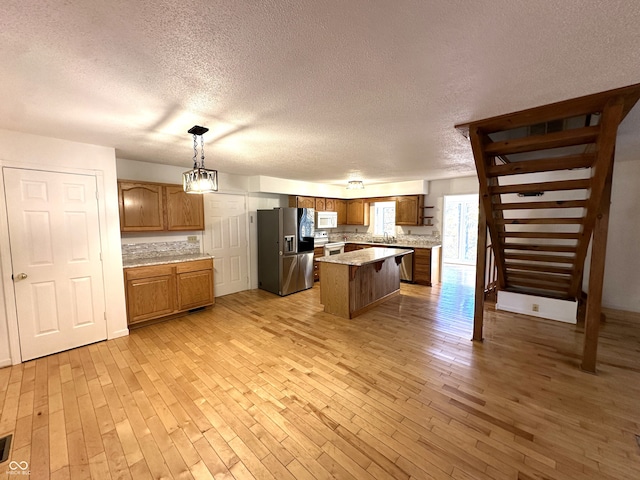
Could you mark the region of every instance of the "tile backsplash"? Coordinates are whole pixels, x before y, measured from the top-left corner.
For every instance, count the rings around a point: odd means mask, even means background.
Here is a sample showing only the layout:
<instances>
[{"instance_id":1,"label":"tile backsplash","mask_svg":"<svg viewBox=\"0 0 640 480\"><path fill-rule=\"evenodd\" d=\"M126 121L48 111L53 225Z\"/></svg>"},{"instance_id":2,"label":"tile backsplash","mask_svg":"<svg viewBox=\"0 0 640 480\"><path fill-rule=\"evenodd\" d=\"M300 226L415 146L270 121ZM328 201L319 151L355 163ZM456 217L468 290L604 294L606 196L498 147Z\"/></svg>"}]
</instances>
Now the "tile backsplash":
<instances>
[{"instance_id":1,"label":"tile backsplash","mask_svg":"<svg viewBox=\"0 0 640 480\"><path fill-rule=\"evenodd\" d=\"M440 231L435 230L429 234L424 235L418 234L397 234L395 243L400 243L408 245L423 245L427 244L436 245L441 244ZM329 235L329 241L332 242L346 241L361 242L372 242L375 236L370 233L337 232L335 233L331 232Z\"/></svg>"},{"instance_id":2,"label":"tile backsplash","mask_svg":"<svg viewBox=\"0 0 640 480\"><path fill-rule=\"evenodd\" d=\"M122 244L122 253L123 261L148 258L154 258L168 256L197 254L201 253L200 244L199 240L195 242L190 242L186 241L174 241L162 242L140 243Z\"/></svg>"}]
</instances>

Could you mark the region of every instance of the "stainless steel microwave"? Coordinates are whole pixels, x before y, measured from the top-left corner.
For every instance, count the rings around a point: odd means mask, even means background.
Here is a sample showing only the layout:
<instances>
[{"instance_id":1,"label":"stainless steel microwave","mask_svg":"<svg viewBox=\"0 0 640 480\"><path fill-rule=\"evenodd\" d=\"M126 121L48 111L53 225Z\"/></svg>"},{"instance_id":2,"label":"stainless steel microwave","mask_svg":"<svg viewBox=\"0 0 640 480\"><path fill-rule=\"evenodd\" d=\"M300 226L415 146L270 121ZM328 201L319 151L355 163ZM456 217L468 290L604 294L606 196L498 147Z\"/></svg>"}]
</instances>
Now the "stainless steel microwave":
<instances>
[{"instance_id":1,"label":"stainless steel microwave","mask_svg":"<svg viewBox=\"0 0 640 480\"><path fill-rule=\"evenodd\" d=\"M337 228L337 212L325 211L316 211L315 226L316 230L317 229Z\"/></svg>"}]
</instances>

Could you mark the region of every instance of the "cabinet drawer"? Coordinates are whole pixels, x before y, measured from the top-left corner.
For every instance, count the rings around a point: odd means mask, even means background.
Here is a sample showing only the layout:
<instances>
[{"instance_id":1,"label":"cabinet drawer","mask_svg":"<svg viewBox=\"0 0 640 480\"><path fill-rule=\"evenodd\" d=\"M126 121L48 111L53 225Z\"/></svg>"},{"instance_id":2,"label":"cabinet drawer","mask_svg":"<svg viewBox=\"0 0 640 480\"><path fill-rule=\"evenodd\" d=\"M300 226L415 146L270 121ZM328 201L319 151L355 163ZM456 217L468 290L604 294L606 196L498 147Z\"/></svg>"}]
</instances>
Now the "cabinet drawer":
<instances>
[{"instance_id":1,"label":"cabinet drawer","mask_svg":"<svg viewBox=\"0 0 640 480\"><path fill-rule=\"evenodd\" d=\"M196 271L209 269L213 269L213 260L209 258L209 259L198 260L180 263L176 265L176 273L180 274L181 273L191 272Z\"/></svg>"},{"instance_id":2,"label":"cabinet drawer","mask_svg":"<svg viewBox=\"0 0 640 480\"><path fill-rule=\"evenodd\" d=\"M173 274L175 267L171 265L154 265L152 266L145 266L141 267L125 268L125 280L133 280L143 278L147 278L159 276L169 275Z\"/></svg>"}]
</instances>

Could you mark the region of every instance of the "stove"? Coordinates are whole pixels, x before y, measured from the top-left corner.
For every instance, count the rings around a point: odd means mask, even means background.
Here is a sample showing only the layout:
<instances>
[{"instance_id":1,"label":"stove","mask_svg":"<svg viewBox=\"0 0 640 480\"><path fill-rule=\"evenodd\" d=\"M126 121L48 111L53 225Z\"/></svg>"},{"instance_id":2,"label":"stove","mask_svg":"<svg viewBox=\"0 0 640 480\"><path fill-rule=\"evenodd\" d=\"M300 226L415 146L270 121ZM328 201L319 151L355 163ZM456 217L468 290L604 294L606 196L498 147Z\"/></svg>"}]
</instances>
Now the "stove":
<instances>
[{"instance_id":1,"label":"stove","mask_svg":"<svg viewBox=\"0 0 640 480\"><path fill-rule=\"evenodd\" d=\"M318 247L323 246L329 243L328 234L328 233L329 232L316 230L314 234L314 247Z\"/></svg>"}]
</instances>

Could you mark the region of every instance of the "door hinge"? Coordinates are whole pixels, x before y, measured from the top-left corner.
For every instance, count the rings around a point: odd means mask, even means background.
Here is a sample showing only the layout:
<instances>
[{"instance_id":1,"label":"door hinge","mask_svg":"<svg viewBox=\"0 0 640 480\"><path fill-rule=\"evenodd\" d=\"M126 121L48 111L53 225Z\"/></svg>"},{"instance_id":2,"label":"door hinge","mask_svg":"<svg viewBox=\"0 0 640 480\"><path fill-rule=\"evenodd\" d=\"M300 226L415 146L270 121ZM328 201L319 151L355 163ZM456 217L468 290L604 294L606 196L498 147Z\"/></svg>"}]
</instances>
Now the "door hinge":
<instances>
[{"instance_id":1,"label":"door hinge","mask_svg":"<svg viewBox=\"0 0 640 480\"><path fill-rule=\"evenodd\" d=\"M103 316L105 321L107 320L107 318L106 311L105 311Z\"/></svg>"},{"instance_id":2,"label":"door hinge","mask_svg":"<svg viewBox=\"0 0 640 480\"><path fill-rule=\"evenodd\" d=\"M101 263L103 260L103 256L102 252L100 252L99 256Z\"/></svg>"},{"instance_id":3,"label":"door hinge","mask_svg":"<svg viewBox=\"0 0 640 480\"><path fill-rule=\"evenodd\" d=\"M96 199L99 199L99 193L97 189L95 192Z\"/></svg>"}]
</instances>

